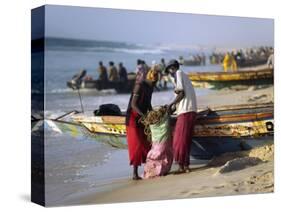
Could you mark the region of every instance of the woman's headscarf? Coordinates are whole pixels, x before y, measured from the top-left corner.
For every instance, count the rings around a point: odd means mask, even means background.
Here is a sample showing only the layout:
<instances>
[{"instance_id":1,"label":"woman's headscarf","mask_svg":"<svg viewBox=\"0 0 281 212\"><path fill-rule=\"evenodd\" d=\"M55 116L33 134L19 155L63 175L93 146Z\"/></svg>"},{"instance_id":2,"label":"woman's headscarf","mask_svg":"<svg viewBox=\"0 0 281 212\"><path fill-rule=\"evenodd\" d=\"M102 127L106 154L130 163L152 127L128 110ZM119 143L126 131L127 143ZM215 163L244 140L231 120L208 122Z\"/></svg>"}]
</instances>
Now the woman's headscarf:
<instances>
[{"instance_id":1,"label":"woman's headscarf","mask_svg":"<svg viewBox=\"0 0 281 212\"><path fill-rule=\"evenodd\" d=\"M154 82L158 81L158 78L159 76L157 68L156 67L151 69L150 69L146 76L146 79L151 81Z\"/></svg>"}]
</instances>

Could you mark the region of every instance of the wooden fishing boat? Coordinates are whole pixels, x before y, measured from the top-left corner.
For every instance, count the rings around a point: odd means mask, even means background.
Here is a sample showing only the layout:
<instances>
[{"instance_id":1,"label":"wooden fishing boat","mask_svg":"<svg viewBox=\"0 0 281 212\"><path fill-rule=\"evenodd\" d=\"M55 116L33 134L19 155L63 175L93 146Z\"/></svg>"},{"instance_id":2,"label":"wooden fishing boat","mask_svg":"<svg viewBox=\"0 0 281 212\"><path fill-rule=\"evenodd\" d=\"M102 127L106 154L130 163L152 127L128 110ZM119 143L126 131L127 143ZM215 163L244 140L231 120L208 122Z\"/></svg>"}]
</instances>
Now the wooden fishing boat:
<instances>
[{"instance_id":1,"label":"wooden fishing boat","mask_svg":"<svg viewBox=\"0 0 281 212\"><path fill-rule=\"evenodd\" d=\"M107 81L105 82L100 80L96 80L89 78L84 77L84 75L81 79L81 82L79 82L79 88L82 89L95 89L99 90L110 89L115 89L117 93L130 93L132 90L134 86L136 77L135 73L129 73L128 75L128 79L125 83L121 81L117 81L111 82L113 81ZM77 82L74 81L73 83L73 79L66 83L68 88L73 88L73 84Z\"/></svg>"},{"instance_id":2,"label":"wooden fishing boat","mask_svg":"<svg viewBox=\"0 0 281 212\"><path fill-rule=\"evenodd\" d=\"M234 137L257 136L261 136L265 134L272 133L271 127L273 127L273 103L268 104L252 105L245 105L231 106L212 109L209 109L207 113L202 115L206 110L199 111L194 132L194 137L214 137L230 136ZM75 122L79 123L93 133L122 136L126 136L125 116L94 116L76 115L72 117ZM172 117L172 124L176 119L176 117Z\"/></svg>"},{"instance_id":3,"label":"wooden fishing boat","mask_svg":"<svg viewBox=\"0 0 281 212\"><path fill-rule=\"evenodd\" d=\"M207 110L201 110L199 111L194 131L192 153L193 156L199 158L206 158L229 151L241 150L241 148L248 148L252 145L259 143L258 140L263 141L264 139L269 141L273 140L274 125L273 112L273 106L272 102L267 104L262 104L227 106L223 107L211 108ZM111 137L110 138L111 145L114 146L126 148L126 135L125 116L96 116L76 115L71 118L76 122L85 128L90 133L95 135ZM171 126L173 127L177 117L171 117Z\"/></svg>"},{"instance_id":4,"label":"wooden fishing boat","mask_svg":"<svg viewBox=\"0 0 281 212\"><path fill-rule=\"evenodd\" d=\"M258 104L236 105L204 109L199 110L193 136L191 150L191 154L194 158L201 159L208 159L212 157L226 152L244 150L264 143L273 142L274 126L273 103L267 103L265 104ZM60 133L68 133L72 136L76 137L81 136L90 136L93 140L107 144L117 148L127 148L125 116L92 116L84 115L77 111L73 111L54 119L48 120L44 120L51 130ZM173 128L176 121L176 116L171 116L171 127ZM70 116L70 120L62 120L68 115Z\"/></svg>"},{"instance_id":5,"label":"wooden fishing boat","mask_svg":"<svg viewBox=\"0 0 281 212\"><path fill-rule=\"evenodd\" d=\"M229 87L237 85L264 85L273 84L273 74L274 70L269 68L264 68L266 69L252 70L246 70L234 72L192 72L187 74L195 87L204 87L216 89L220 89L222 88Z\"/></svg>"},{"instance_id":6,"label":"wooden fishing boat","mask_svg":"<svg viewBox=\"0 0 281 212\"><path fill-rule=\"evenodd\" d=\"M268 59L268 55L267 57L252 59L237 60L236 63L237 61L237 66L242 68L243 67L252 67L266 64Z\"/></svg>"}]
</instances>

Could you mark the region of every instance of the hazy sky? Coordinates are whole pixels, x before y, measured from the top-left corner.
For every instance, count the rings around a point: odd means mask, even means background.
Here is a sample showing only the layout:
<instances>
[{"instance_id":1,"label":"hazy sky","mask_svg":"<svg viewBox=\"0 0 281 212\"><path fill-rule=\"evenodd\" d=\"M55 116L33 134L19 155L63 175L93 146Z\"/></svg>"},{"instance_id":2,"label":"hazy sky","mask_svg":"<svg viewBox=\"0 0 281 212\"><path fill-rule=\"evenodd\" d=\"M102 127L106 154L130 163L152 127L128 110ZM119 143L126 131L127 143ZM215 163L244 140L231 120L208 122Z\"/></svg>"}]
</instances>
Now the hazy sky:
<instances>
[{"instance_id":1,"label":"hazy sky","mask_svg":"<svg viewBox=\"0 0 281 212\"><path fill-rule=\"evenodd\" d=\"M134 43L155 44L160 43L169 45L170 44L204 45L225 47L234 46L273 45L274 39L274 19L248 18L186 14L162 12L151 12L127 10L100 9L96 8L73 7L59 6L46 6L46 36L84 39L122 41Z\"/></svg>"}]
</instances>

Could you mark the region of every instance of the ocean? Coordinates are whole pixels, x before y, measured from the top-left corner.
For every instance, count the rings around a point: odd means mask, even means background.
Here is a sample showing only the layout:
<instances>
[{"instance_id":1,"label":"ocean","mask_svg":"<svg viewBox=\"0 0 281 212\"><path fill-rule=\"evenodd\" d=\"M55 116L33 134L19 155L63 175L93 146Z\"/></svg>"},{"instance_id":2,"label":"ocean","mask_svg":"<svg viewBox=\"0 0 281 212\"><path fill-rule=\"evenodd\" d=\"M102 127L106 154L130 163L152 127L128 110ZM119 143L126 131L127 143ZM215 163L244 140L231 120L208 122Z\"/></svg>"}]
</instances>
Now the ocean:
<instances>
[{"instance_id":1,"label":"ocean","mask_svg":"<svg viewBox=\"0 0 281 212\"><path fill-rule=\"evenodd\" d=\"M107 67L109 61L114 61L116 65L121 61L130 73L135 70L137 59L144 59L149 66L153 60L159 62L161 58L165 58L166 62L172 59L176 59L180 56L187 58L192 54L202 53L200 48L181 49L166 46L122 43L123 42L75 40L56 38L46 38L46 47L44 56L45 60L45 116L54 118L66 112L74 110L81 110L79 99L77 92L67 88L66 83L75 74L81 69L85 69L89 75L95 78L98 76L97 71L98 62L102 60ZM95 141L95 139L88 136L79 135L74 137L70 134L56 132L49 129L45 133L45 165L46 201L47 205L58 205L75 203L79 202L79 197L86 193L94 193L102 190L103 185L107 185L118 179L129 179L131 175L131 168L128 163L128 155L127 151L114 148L106 144ZM101 91L93 90L81 90L82 100L84 108L87 113L91 113L98 108L100 104L111 103L117 104L122 110L126 109L129 98L129 94L118 94L113 90L105 90ZM174 94L172 90L160 92L154 92L152 100L152 106L167 104L173 100ZM206 66L181 67L185 72L194 71L217 71L222 69L217 65L210 65L208 61ZM196 95L206 95L212 91L205 89L196 89ZM42 52L32 52L32 59L35 59L43 54ZM212 50L205 50L206 57ZM36 71L36 66L34 66L32 71Z\"/></svg>"}]
</instances>

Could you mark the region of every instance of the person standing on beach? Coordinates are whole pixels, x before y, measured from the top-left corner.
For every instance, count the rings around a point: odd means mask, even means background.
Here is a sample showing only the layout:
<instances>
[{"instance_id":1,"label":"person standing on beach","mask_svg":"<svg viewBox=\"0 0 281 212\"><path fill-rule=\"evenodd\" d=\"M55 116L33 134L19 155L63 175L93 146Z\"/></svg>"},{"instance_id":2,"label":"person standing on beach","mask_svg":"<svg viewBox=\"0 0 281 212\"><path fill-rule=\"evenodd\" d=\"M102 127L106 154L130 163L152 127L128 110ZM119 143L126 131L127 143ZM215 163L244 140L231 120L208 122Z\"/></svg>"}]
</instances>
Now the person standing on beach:
<instances>
[{"instance_id":1,"label":"person standing on beach","mask_svg":"<svg viewBox=\"0 0 281 212\"><path fill-rule=\"evenodd\" d=\"M119 64L118 73L119 77L119 81L122 82L126 83L128 79L127 72L126 68L122 65L124 64L120 62Z\"/></svg>"},{"instance_id":2,"label":"person standing on beach","mask_svg":"<svg viewBox=\"0 0 281 212\"><path fill-rule=\"evenodd\" d=\"M176 97L174 101L168 106L170 113L176 111L177 116L177 120L174 132L173 143L173 153L175 162L179 164L179 168L176 173L182 173L188 171L190 171L189 167L190 163L190 154L192 138L195 121L196 120L197 104L195 92L191 82L188 77L189 76L179 69L180 67L178 60L171 60L167 66L166 71L169 71L175 82L175 91Z\"/></svg>"},{"instance_id":3,"label":"person standing on beach","mask_svg":"<svg viewBox=\"0 0 281 212\"><path fill-rule=\"evenodd\" d=\"M107 70L105 66L104 66L102 61L100 61L99 64L98 73L99 71L99 80L103 82L104 83L108 81L108 79Z\"/></svg>"},{"instance_id":4,"label":"person standing on beach","mask_svg":"<svg viewBox=\"0 0 281 212\"><path fill-rule=\"evenodd\" d=\"M114 65L114 62L110 61L109 64L109 81L115 82L118 81L118 73L117 69Z\"/></svg>"},{"instance_id":5,"label":"person standing on beach","mask_svg":"<svg viewBox=\"0 0 281 212\"><path fill-rule=\"evenodd\" d=\"M144 126L139 122L140 118L144 116L148 111L152 110L151 101L153 90L158 80L158 73L151 70L147 75L146 79L136 83L130 98L127 110L126 121L126 131L127 137L129 158L129 162L133 167L133 180L137 180L141 179L138 174L138 166L141 166L142 163L145 163L147 155L151 147L151 143L148 140L144 132Z\"/></svg>"},{"instance_id":6,"label":"person standing on beach","mask_svg":"<svg viewBox=\"0 0 281 212\"><path fill-rule=\"evenodd\" d=\"M148 70L144 67L144 61L143 61L139 59L137 60L136 75L136 83L140 83L141 81L145 80L146 75Z\"/></svg>"}]
</instances>

